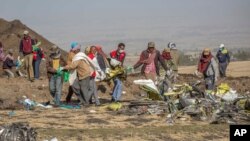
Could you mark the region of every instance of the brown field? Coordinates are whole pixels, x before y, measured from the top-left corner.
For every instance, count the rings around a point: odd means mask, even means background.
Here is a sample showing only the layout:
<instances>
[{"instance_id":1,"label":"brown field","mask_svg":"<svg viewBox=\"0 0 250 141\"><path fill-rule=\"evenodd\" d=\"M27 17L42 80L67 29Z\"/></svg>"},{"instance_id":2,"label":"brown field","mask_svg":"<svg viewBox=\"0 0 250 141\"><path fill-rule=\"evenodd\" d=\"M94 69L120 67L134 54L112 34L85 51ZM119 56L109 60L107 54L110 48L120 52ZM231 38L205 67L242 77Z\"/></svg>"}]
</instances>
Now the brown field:
<instances>
[{"instance_id":1,"label":"brown field","mask_svg":"<svg viewBox=\"0 0 250 141\"><path fill-rule=\"evenodd\" d=\"M242 61L240 62L231 62L228 67L227 71L227 75L231 77L237 77L250 76L250 61ZM193 74L197 68L197 66L184 66L179 68L179 73L184 74Z\"/></svg>"},{"instance_id":2,"label":"brown field","mask_svg":"<svg viewBox=\"0 0 250 141\"><path fill-rule=\"evenodd\" d=\"M71 110L67 109L55 108L50 109L36 108L35 110L27 111L22 107L15 103L16 100L21 98L24 95L33 100L40 102L45 102L51 99L48 89L48 83L46 77L43 77L43 80L39 80L32 83L29 82L23 78L8 79L4 78L0 78L0 95L0 104L2 110L0 110L0 125L5 124L9 124L15 122L28 122L33 127L37 128L39 141L56 137L61 141L102 140L109 141L120 140L129 141L148 140L152 141L157 140L163 141L167 140L174 141L213 140L224 141L229 140L229 125L225 124L215 125L211 125L206 122L189 120L183 121L177 121L172 127L166 123L166 115L147 115L128 114L121 111L109 111L106 107L110 100L110 95L111 89L107 84L102 84L107 88L106 92L99 91L99 94L101 101L104 105L100 107L90 106L92 107ZM250 76L250 72L249 61L247 62L233 62L230 64L228 73L231 77L224 81L241 93L245 93L250 90L249 86L250 78L245 76ZM124 89L127 93L122 96L122 103L124 108L132 100L143 99L140 95L141 91L131 82L135 79L141 78L141 76L129 76L128 80L124 84ZM194 73L195 67L180 67L180 73ZM182 81L190 81L196 79L193 75L180 75ZM65 99L67 92L67 84L64 84L62 100ZM11 116L8 115L13 110L15 114ZM91 113L92 109L97 113Z\"/></svg>"}]
</instances>

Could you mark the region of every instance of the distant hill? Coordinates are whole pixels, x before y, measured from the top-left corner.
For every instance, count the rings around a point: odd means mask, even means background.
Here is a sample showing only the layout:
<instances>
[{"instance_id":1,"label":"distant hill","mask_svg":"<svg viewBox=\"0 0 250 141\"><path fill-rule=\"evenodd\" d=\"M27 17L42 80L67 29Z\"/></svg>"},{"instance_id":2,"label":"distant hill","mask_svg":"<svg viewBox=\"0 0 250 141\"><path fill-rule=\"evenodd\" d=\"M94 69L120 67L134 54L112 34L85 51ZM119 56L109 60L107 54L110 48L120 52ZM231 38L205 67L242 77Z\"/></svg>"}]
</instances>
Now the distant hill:
<instances>
[{"instance_id":1,"label":"distant hill","mask_svg":"<svg viewBox=\"0 0 250 141\"><path fill-rule=\"evenodd\" d=\"M31 29L18 20L8 21L5 20L0 18L0 41L3 43L4 47L4 51L6 51L9 49L13 49L14 51L14 56L17 57L19 52L19 44L21 39L23 35L23 31L26 30L28 30L32 38L35 39L35 38L42 42L42 43L41 47L45 50L44 51L46 57L46 59L49 54L49 50L50 50L53 44L42 36ZM62 50L61 49L63 56L66 56L66 52ZM45 71L45 67L42 67L42 71L44 72ZM3 67L1 66L0 66L1 68Z\"/></svg>"}]
</instances>

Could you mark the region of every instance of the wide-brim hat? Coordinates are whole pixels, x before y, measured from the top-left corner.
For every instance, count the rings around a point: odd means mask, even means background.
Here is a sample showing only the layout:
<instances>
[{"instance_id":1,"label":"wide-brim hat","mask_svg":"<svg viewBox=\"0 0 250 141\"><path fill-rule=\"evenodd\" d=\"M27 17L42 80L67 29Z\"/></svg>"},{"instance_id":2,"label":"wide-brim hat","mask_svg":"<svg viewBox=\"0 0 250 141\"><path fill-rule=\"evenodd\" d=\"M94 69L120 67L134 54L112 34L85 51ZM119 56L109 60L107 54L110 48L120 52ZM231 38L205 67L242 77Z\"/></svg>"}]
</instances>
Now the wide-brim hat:
<instances>
[{"instance_id":1,"label":"wide-brim hat","mask_svg":"<svg viewBox=\"0 0 250 141\"><path fill-rule=\"evenodd\" d=\"M166 48L165 47L164 52L170 52L170 48Z\"/></svg>"},{"instance_id":2,"label":"wide-brim hat","mask_svg":"<svg viewBox=\"0 0 250 141\"><path fill-rule=\"evenodd\" d=\"M24 35L28 35L29 33L28 29L27 31L26 29L23 33Z\"/></svg>"},{"instance_id":3,"label":"wide-brim hat","mask_svg":"<svg viewBox=\"0 0 250 141\"><path fill-rule=\"evenodd\" d=\"M148 48L155 48L155 43L153 42L149 42L148 44Z\"/></svg>"},{"instance_id":4,"label":"wide-brim hat","mask_svg":"<svg viewBox=\"0 0 250 141\"><path fill-rule=\"evenodd\" d=\"M203 51L204 56L205 55L209 55L211 53L211 49L209 48L205 48Z\"/></svg>"},{"instance_id":5,"label":"wide-brim hat","mask_svg":"<svg viewBox=\"0 0 250 141\"><path fill-rule=\"evenodd\" d=\"M60 58L61 57L61 53L60 49L56 49L58 50L52 52L50 56L51 58L56 59Z\"/></svg>"}]
</instances>

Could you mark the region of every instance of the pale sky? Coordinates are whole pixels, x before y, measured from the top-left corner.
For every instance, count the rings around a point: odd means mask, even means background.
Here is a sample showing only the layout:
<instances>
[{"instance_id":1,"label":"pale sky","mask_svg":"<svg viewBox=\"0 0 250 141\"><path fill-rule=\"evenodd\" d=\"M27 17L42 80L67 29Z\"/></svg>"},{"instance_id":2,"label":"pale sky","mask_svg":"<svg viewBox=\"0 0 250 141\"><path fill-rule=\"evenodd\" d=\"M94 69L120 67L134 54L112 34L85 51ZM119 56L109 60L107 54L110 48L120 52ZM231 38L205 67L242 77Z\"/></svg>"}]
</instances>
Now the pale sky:
<instances>
[{"instance_id":1,"label":"pale sky","mask_svg":"<svg viewBox=\"0 0 250 141\"><path fill-rule=\"evenodd\" d=\"M71 41L78 41L84 46L95 44L100 44L104 46L106 51L116 47L117 43L124 42L127 46L127 50L134 53L139 49L145 49L148 41L155 41L158 48L161 49L165 47L169 41L175 42L180 49L184 49L210 47L212 48L217 47L220 43L224 43L229 47L246 48L250 48L250 20L249 16L250 12L250 0L0 0L0 17L8 20L19 19L25 24L39 33L54 43L67 50L68 50Z\"/></svg>"}]
</instances>

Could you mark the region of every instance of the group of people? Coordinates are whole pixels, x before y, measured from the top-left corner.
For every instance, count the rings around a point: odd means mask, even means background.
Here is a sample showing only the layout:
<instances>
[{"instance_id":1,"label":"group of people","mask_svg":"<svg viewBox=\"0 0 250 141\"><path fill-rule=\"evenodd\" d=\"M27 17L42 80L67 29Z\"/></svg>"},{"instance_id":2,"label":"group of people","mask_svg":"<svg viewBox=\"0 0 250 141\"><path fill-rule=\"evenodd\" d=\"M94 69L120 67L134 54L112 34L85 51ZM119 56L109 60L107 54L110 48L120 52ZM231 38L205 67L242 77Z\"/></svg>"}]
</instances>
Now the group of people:
<instances>
[{"instance_id":1,"label":"group of people","mask_svg":"<svg viewBox=\"0 0 250 141\"><path fill-rule=\"evenodd\" d=\"M40 75L40 64L42 60L45 60L45 58L42 47L40 49L41 41L40 43L37 39L33 39L29 36L29 32L24 30L23 37L20 42L19 49L19 56L16 58L14 58L14 53L13 49L8 49L8 51L6 55L5 56L4 47L3 45L0 41L0 59L3 63L3 69L6 75L10 78L11 78L15 77L15 73L13 73L12 68L14 67L18 68L16 72L17 72L18 75L22 75L22 74L19 70L23 68L25 68L26 71L27 69L27 75L28 79L32 82L36 79L39 79ZM20 58L23 57L22 61L21 62Z\"/></svg>"},{"instance_id":2,"label":"group of people","mask_svg":"<svg viewBox=\"0 0 250 141\"><path fill-rule=\"evenodd\" d=\"M101 104L98 98L96 82L103 81L106 77L108 71L123 68L124 61L126 57L125 47L125 43L119 43L116 50L111 51L107 56L100 45L87 46L83 52L81 45L76 42L72 42L70 46L70 50L68 53L67 60L62 56L60 48L55 45L51 46L50 54L47 58L46 65L49 82L49 87L50 93L54 100L53 101L55 105L60 105L65 71L69 73L69 79L68 81L70 85L68 89L68 94L66 98L66 102L70 102L73 94L77 96L82 105L87 106L90 104L96 104L97 106ZM146 79L150 79L156 81L158 76L160 76L160 71L162 67L165 70L166 74L173 73L173 83L177 82L178 71L178 67L180 60L180 54L175 43L169 43L167 48L165 48L161 53L158 49L157 51L155 42L149 42L146 50L142 51L139 59L132 68L135 70L141 66L141 74L145 76ZM218 61L213 56L209 48L204 49L198 64L198 72L202 73L206 83L206 89L213 90L219 75L222 77L226 77L226 68L230 61L230 57L228 52L222 43L216 56ZM42 59L45 60L43 50L39 47L41 43L31 38L28 31L24 31L22 40L20 42L19 52L20 52L19 56L23 56L23 60L24 66L27 71L28 78L32 83L35 79L39 79L39 66ZM3 62L3 69L11 78L15 75L9 70L16 65L14 61L13 52L10 48L7 55L3 55L3 46L0 42L0 58ZM122 73L118 73L117 75L111 76L114 84L111 101L114 102L120 101L122 93ZM217 64L219 61L219 67Z\"/></svg>"},{"instance_id":3,"label":"group of people","mask_svg":"<svg viewBox=\"0 0 250 141\"><path fill-rule=\"evenodd\" d=\"M87 47L83 53L81 50L81 45L76 42L71 43L71 47L66 62L62 57L60 51L58 47L53 47L53 50L47 62L47 70L49 78L50 93L54 98L55 106L60 104L62 84L62 78L61 71L70 71L70 75L69 84L70 84L68 94L65 102L69 103L74 92L79 99L81 104L87 106L90 104L95 103L97 106L101 104L98 98L96 82L101 81L105 79L105 72L109 65L108 56L103 52L102 47L98 45L92 46ZM123 43L118 44L118 48L110 53L110 58L114 59L120 62L119 66L122 66L126 55L125 50L125 44ZM112 101L116 102L120 100L120 98L122 91L122 85L118 74L117 76L113 78L114 82L114 86L112 94Z\"/></svg>"}]
</instances>

